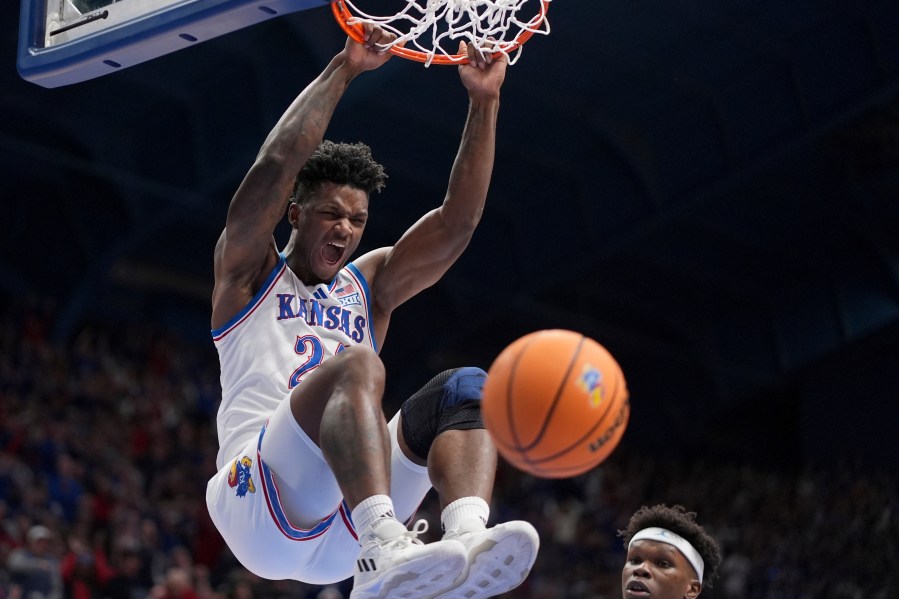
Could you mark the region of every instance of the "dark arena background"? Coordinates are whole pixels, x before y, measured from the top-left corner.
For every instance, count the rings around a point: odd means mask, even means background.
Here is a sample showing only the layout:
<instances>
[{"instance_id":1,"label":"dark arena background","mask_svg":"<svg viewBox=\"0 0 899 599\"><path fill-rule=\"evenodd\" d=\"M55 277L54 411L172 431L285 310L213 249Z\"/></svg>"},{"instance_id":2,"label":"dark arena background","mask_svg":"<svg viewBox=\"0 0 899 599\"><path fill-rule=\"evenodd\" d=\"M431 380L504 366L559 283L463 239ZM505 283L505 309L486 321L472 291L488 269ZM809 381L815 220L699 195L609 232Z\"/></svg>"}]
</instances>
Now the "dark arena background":
<instances>
[{"instance_id":1,"label":"dark arena background","mask_svg":"<svg viewBox=\"0 0 899 599\"><path fill-rule=\"evenodd\" d=\"M534 479L501 465L492 518L527 518L541 530L543 548L528 583L506 596L524 599L593 599L619 597L623 550L616 533L641 504L664 502L694 509L723 547L721 578L702 598L899 598L899 483L899 4L894 0L711 2L553 0L549 14L553 33L532 38L504 83L495 173L486 212L470 248L443 281L396 312L382 355L388 369L388 411L441 369L468 364L486 368L501 349L524 333L545 328L576 329L605 345L621 362L631 391L632 417L622 443L606 464L587 474L562 482ZM202 493L214 468L218 365L209 334L212 250L232 194L281 111L341 47L343 36L326 7L284 16L95 80L49 90L25 81L15 71L18 16L12 2L3 12L0 114L0 599L19 599L21 590L6 564L36 524L47 528L62 590L22 599L318 599L349 597L347 584L328 588L255 579L236 564L207 519ZM385 192L375 196L363 250L391 243L422 213L441 202L468 102L454 69L396 59L356 82L337 110L328 138L369 143L391 177ZM427 502L421 513L437 528L436 508Z\"/></svg>"}]
</instances>

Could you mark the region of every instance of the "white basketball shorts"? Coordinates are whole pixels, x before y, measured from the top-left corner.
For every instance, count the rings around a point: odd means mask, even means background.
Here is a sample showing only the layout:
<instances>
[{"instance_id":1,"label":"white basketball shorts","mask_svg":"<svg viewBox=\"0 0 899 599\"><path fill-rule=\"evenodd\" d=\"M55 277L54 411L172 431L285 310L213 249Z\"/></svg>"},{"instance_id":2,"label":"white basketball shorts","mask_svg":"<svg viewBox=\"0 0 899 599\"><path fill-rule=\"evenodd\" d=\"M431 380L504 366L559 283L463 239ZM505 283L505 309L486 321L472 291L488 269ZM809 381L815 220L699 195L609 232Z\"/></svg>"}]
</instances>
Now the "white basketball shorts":
<instances>
[{"instance_id":1,"label":"white basketball shorts","mask_svg":"<svg viewBox=\"0 0 899 599\"><path fill-rule=\"evenodd\" d=\"M247 569L260 577L273 580L292 579L312 584L331 584L350 577L360 548L347 505L321 451L295 421L286 399L277 408L259 434L210 479L207 485L206 500L211 518L236 559ZM432 486L425 466L416 465L403 455L396 438L400 416L398 412L389 423L392 451L390 492L398 520L409 522Z\"/></svg>"}]
</instances>

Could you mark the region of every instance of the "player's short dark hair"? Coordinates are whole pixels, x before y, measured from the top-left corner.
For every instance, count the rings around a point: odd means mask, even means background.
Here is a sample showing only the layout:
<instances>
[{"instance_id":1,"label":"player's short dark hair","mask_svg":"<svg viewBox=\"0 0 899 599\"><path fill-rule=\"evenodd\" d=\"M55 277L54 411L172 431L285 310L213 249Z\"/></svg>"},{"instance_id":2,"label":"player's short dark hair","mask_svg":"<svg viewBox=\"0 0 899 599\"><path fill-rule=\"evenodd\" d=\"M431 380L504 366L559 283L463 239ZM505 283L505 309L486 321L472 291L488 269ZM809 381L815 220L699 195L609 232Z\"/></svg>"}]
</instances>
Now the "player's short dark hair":
<instances>
[{"instance_id":1,"label":"player's short dark hair","mask_svg":"<svg viewBox=\"0 0 899 599\"><path fill-rule=\"evenodd\" d=\"M719 545L713 537L704 530L696 521L696 512L688 512L681 505L669 506L662 504L651 506L643 506L634 513L628 523L627 528L618 531L618 536L622 538L626 549L635 534L644 529L654 527L660 527L671 531L684 538L698 551L704 562L703 586L711 588L717 576L717 571L722 559Z\"/></svg>"},{"instance_id":2,"label":"player's short dark hair","mask_svg":"<svg viewBox=\"0 0 899 599\"><path fill-rule=\"evenodd\" d=\"M328 182L344 185L359 189L370 195L373 191L380 191L386 183L387 176L382 165L373 160L370 147L363 143L336 143L325 139L312 154L296 177L290 200L296 203L301 203L317 190L323 183Z\"/></svg>"}]
</instances>

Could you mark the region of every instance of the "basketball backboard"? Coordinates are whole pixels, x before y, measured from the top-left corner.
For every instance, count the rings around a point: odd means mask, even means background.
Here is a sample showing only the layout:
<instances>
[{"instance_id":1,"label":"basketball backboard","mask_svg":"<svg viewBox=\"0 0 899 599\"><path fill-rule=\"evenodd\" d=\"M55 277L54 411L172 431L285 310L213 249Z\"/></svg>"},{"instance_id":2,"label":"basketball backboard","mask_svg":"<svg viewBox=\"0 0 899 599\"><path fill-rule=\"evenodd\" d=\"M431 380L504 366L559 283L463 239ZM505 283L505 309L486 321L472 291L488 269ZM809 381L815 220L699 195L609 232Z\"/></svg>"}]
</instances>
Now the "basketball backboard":
<instances>
[{"instance_id":1,"label":"basketball backboard","mask_svg":"<svg viewBox=\"0 0 899 599\"><path fill-rule=\"evenodd\" d=\"M25 79L47 88L59 87L102 76L281 15L326 5L329 0L21 0L17 67L20 75Z\"/></svg>"}]
</instances>

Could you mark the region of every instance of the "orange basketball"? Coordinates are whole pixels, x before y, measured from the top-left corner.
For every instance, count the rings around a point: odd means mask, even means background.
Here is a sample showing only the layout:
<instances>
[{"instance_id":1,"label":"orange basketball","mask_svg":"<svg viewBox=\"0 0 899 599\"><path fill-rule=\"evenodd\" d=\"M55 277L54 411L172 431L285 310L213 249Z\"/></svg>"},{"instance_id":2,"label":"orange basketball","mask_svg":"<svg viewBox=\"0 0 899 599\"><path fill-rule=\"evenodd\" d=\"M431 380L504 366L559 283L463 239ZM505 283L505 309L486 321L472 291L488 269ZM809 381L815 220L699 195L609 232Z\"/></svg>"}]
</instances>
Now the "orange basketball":
<instances>
[{"instance_id":1,"label":"orange basketball","mask_svg":"<svg viewBox=\"0 0 899 599\"><path fill-rule=\"evenodd\" d=\"M579 333L556 329L537 331L521 337L502 351L491 365L483 388L482 411L484 422L501 456L520 470L541 478L568 478L584 473L602 463L619 444L629 420L629 397L624 376L615 358L599 343Z\"/></svg>"}]
</instances>

